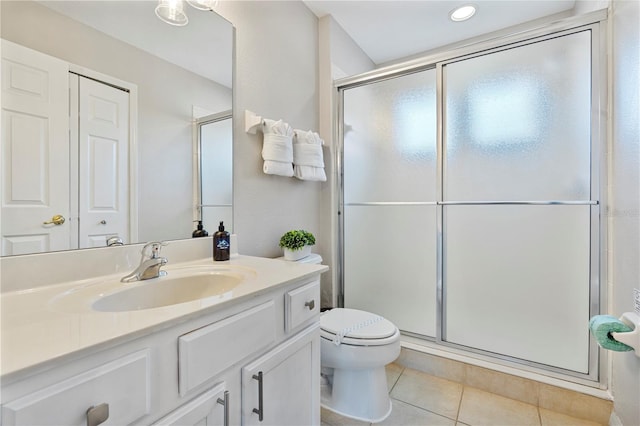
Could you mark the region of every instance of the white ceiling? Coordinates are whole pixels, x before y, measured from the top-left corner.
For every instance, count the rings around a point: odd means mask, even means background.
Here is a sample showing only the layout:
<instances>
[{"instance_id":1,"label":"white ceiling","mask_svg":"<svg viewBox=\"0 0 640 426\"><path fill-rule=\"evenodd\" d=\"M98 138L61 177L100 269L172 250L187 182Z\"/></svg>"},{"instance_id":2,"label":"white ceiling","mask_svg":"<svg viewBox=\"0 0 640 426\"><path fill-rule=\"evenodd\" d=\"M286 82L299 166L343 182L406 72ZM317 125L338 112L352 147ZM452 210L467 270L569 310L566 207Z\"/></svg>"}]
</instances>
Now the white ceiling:
<instances>
[{"instance_id":1,"label":"white ceiling","mask_svg":"<svg viewBox=\"0 0 640 426\"><path fill-rule=\"evenodd\" d=\"M575 0L510 0L506 1L482 0L460 0L402 1L372 0L368 1L354 0L304 0L305 4L319 17L330 14L372 60L377 65L407 57L449 44L532 20L572 9L574 5ZM470 20L463 22L454 22L448 19L449 14L455 7L470 3L477 6L477 12Z\"/></svg>"},{"instance_id":2,"label":"white ceiling","mask_svg":"<svg viewBox=\"0 0 640 426\"><path fill-rule=\"evenodd\" d=\"M154 12L157 2L152 0L134 1L82 1L40 1L41 4L127 43L228 87L232 86L232 62L233 34L231 24L215 13L197 10L185 4L185 11L190 21L185 27L178 27L167 24L158 19Z\"/></svg>"},{"instance_id":3,"label":"white ceiling","mask_svg":"<svg viewBox=\"0 0 640 426\"><path fill-rule=\"evenodd\" d=\"M471 0L479 9L469 21L455 23L449 20L448 15L455 6L470 3L464 0L304 0L305 4L319 17L331 14L336 21L377 65L411 56L442 46L546 16L569 10L574 7L575 0ZM215 13L199 11L184 4L190 22L184 27L175 27L162 22L153 14L157 2L152 0L132 1L58 1L42 0L41 4L128 43L229 87L232 83L232 25Z\"/></svg>"}]
</instances>

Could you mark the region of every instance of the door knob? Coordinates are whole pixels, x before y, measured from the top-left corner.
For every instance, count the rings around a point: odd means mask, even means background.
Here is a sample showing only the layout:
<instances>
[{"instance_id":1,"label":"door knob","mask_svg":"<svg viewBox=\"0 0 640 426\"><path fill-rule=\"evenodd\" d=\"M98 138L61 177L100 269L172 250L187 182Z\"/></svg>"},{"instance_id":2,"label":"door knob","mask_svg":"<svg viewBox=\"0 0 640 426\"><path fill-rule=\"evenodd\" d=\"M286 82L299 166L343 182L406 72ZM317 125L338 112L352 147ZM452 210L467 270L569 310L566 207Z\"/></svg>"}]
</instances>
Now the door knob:
<instances>
[{"instance_id":1,"label":"door knob","mask_svg":"<svg viewBox=\"0 0 640 426\"><path fill-rule=\"evenodd\" d=\"M54 215L51 220L43 222L43 224L48 224L61 225L65 222L65 218L61 215Z\"/></svg>"}]
</instances>

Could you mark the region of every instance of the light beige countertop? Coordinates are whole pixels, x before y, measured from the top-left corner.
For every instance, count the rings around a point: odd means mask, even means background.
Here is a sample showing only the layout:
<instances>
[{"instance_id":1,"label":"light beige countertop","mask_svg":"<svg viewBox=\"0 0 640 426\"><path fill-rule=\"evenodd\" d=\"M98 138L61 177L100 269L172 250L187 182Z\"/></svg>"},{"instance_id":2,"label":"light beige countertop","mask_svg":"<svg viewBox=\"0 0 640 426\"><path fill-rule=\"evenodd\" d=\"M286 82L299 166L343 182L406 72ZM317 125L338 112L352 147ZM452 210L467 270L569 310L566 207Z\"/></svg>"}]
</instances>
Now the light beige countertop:
<instances>
[{"instance_id":1,"label":"light beige countertop","mask_svg":"<svg viewBox=\"0 0 640 426\"><path fill-rule=\"evenodd\" d=\"M279 260L245 256L234 256L229 261L214 262L209 258L168 265L164 268L170 275L184 273L188 270L230 270L243 276L243 281L235 287L221 294L203 299L158 308L120 312L101 312L91 309L91 305L97 300L127 287L153 284L151 280L128 283L121 283L122 273L4 293L0 295L1 305L1 346L0 377L3 378L81 351L134 338L169 326L178 321L192 316L211 312L264 293L268 290L300 280L310 278L328 270L327 266L283 261Z\"/></svg>"}]
</instances>

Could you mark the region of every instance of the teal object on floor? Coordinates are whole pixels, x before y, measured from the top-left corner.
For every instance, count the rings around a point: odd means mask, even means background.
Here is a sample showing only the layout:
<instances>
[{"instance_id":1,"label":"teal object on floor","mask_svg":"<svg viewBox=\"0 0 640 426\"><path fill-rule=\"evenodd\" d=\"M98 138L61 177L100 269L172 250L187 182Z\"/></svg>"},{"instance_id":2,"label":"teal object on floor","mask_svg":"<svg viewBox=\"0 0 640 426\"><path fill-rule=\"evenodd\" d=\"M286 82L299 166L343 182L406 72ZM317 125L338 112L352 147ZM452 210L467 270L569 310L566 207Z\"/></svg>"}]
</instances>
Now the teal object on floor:
<instances>
[{"instance_id":1,"label":"teal object on floor","mask_svg":"<svg viewBox=\"0 0 640 426\"><path fill-rule=\"evenodd\" d=\"M596 315L590 319L589 324L590 331L598 343L602 348L621 352L634 350L633 348L623 343L617 341L611 336L610 332L630 332L632 329L615 317L610 315Z\"/></svg>"}]
</instances>

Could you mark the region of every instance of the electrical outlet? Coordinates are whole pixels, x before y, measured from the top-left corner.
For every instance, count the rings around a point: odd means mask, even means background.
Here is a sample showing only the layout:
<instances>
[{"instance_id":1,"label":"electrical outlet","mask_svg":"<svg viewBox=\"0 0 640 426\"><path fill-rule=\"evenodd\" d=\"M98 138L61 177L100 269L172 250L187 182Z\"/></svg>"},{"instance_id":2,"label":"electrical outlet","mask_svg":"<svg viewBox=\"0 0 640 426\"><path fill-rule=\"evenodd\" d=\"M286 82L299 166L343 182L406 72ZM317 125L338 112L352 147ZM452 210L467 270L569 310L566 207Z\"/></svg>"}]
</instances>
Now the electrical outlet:
<instances>
[{"instance_id":1,"label":"electrical outlet","mask_svg":"<svg viewBox=\"0 0 640 426\"><path fill-rule=\"evenodd\" d=\"M634 308L636 313L640 315L640 289L634 288L633 292L634 294Z\"/></svg>"}]
</instances>

